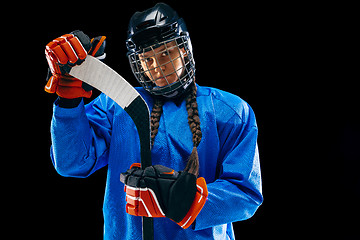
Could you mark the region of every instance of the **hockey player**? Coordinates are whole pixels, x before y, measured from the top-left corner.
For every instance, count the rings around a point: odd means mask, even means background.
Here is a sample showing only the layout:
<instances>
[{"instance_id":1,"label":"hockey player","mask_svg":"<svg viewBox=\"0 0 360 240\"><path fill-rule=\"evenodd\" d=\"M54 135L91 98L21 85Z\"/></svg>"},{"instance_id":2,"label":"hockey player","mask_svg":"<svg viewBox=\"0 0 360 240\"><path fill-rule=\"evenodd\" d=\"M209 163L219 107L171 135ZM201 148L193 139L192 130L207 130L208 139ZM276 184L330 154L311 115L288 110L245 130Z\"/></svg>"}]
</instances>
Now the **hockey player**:
<instances>
[{"instance_id":1,"label":"hockey player","mask_svg":"<svg viewBox=\"0 0 360 240\"><path fill-rule=\"evenodd\" d=\"M250 218L262 202L261 180L257 142L257 127L254 114L250 106L239 97L217 89L200 86L195 83L195 65L191 43L184 20L168 5L161 3L145 11L135 13L130 20L127 42L128 56L132 71L142 87L136 88L145 100L151 110L151 150L153 166L149 167L144 170L140 169L140 148L136 127L125 111L103 93L86 106L81 98L91 96L90 87L65 73L74 65L81 64L88 54L104 59L104 37L95 38L90 41L86 35L79 30L51 41L46 47L46 53L52 74L45 88L46 92L57 93L60 97L55 101L51 129L52 144L51 156L54 166L60 175L70 177L87 177L100 168L107 166L108 170L103 210L104 216L104 240L141 239L141 216L154 217L154 239L170 239L174 240L195 239L235 239L232 223Z\"/></svg>"}]
</instances>

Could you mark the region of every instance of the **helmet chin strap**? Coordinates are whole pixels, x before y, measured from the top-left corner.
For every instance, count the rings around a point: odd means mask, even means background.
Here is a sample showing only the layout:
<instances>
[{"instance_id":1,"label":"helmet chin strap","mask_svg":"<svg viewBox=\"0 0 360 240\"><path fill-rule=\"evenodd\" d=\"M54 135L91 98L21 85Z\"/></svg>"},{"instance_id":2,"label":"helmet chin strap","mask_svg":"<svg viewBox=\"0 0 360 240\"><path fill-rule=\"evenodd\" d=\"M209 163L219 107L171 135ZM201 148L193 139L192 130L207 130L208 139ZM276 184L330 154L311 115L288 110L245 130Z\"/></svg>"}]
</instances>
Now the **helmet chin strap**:
<instances>
[{"instance_id":1,"label":"helmet chin strap","mask_svg":"<svg viewBox=\"0 0 360 240\"><path fill-rule=\"evenodd\" d=\"M164 101L171 101L177 105L178 106L180 106L183 102L184 98L185 100L188 95L189 95L192 88L191 86L194 84L196 84L195 81L192 82L188 85L186 89L182 89L182 91L175 91L174 94L166 95L155 95L152 97L161 99Z\"/></svg>"},{"instance_id":2,"label":"helmet chin strap","mask_svg":"<svg viewBox=\"0 0 360 240\"><path fill-rule=\"evenodd\" d=\"M191 80L184 85L178 90L176 90L168 94L163 94L164 97L168 99L180 98L184 96L185 94L186 96L187 91L193 82L195 85L195 81L191 79Z\"/></svg>"}]
</instances>

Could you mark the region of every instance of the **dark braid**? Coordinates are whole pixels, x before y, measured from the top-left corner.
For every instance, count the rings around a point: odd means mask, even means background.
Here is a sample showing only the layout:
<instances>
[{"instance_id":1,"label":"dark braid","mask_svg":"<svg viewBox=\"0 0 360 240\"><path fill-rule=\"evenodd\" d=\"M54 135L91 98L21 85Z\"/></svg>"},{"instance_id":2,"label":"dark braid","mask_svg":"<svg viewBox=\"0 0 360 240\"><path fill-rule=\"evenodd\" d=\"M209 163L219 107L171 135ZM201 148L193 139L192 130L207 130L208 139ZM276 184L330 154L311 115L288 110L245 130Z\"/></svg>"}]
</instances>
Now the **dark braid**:
<instances>
[{"instance_id":1,"label":"dark braid","mask_svg":"<svg viewBox=\"0 0 360 240\"><path fill-rule=\"evenodd\" d=\"M155 99L154 105L150 116L150 120L151 136L151 148L153 147L155 139L156 134L157 136L158 131L160 118L163 112L162 107L164 103L161 99Z\"/></svg>"},{"instance_id":2,"label":"dark braid","mask_svg":"<svg viewBox=\"0 0 360 240\"><path fill-rule=\"evenodd\" d=\"M202 135L198 110L198 105L196 99L197 93L197 89L195 84L193 84L188 95L185 100L186 100L186 107L188 114L188 123L193 136L192 138L193 144L193 149L186 166L184 170L197 176L198 176L199 172L199 162L197 150L197 147L201 141ZM159 99L155 99L154 105L152 110L150 119L151 123L151 148L154 145L155 137L158 133L159 123L162 112L162 108L164 101Z\"/></svg>"},{"instance_id":3,"label":"dark braid","mask_svg":"<svg viewBox=\"0 0 360 240\"><path fill-rule=\"evenodd\" d=\"M196 176L198 176L199 172L199 162L197 148L201 140L202 136L202 131L201 133L199 114L198 110L198 106L196 98L197 94L197 88L195 84L193 84L190 90L190 94L186 97L186 107L188 114L188 123L193 136L192 138L193 142L193 149L186 166L184 170L195 175Z\"/></svg>"},{"instance_id":4,"label":"dark braid","mask_svg":"<svg viewBox=\"0 0 360 240\"><path fill-rule=\"evenodd\" d=\"M186 101L186 107L188 114L188 120L189 126L193 136L193 139L192 137L194 147L198 147L202 137L202 131L201 133L199 114L198 109L198 105L196 99L197 93L197 89L195 84L192 86L191 93L187 96Z\"/></svg>"}]
</instances>

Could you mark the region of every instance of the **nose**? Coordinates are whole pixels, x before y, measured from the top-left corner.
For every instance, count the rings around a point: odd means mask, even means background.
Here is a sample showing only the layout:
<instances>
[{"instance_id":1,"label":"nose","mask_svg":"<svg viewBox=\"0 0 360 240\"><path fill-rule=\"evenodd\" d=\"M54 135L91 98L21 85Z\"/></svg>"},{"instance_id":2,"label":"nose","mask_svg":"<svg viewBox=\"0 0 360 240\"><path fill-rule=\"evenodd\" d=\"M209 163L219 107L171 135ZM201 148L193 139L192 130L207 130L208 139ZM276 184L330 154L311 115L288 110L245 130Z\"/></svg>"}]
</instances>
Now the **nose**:
<instances>
[{"instance_id":1,"label":"nose","mask_svg":"<svg viewBox=\"0 0 360 240\"><path fill-rule=\"evenodd\" d=\"M153 58L152 62L152 66L153 68L156 73L160 73L165 70L165 66L160 64L159 60L158 60L155 58Z\"/></svg>"}]
</instances>

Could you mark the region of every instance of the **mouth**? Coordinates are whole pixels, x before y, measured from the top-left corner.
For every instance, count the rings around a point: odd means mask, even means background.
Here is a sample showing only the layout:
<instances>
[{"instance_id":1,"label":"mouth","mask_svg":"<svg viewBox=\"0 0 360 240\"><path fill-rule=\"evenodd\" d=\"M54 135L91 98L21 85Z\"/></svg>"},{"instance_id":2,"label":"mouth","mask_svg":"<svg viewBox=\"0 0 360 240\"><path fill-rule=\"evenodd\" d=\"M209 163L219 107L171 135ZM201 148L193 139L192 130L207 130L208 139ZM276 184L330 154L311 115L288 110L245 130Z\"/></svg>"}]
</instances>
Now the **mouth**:
<instances>
[{"instance_id":1,"label":"mouth","mask_svg":"<svg viewBox=\"0 0 360 240\"><path fill-rule=\"evenodd\" d=\"M155 79L155 81L161 80L166 78L162 76Z\"/></svg>"},{"instance_id":2,"label":"mouth","mask_svg":"<svg viewBox=\"0 0 360 240\"><path fill-rule=\"evenodd\" d=\"M158 86L162 87L168 85L168 81L164 78L166 77L160 77L156 79L155 80L155 84Z\"/></svg>"},{"instance_id":3,"label":"mouth","mask_svg":"<svg viewBox=\"0 0 360 240\"><path fill-rule=\"evenodd\" d=\"M176 81L177 77L176 79L176 73L175 73L168 75L164 76L164 75L159 76L156 78L155 78L154 82L157 86L162 87L166 86L170 84L171 84Z\"/></svg>"}]
</instances>

